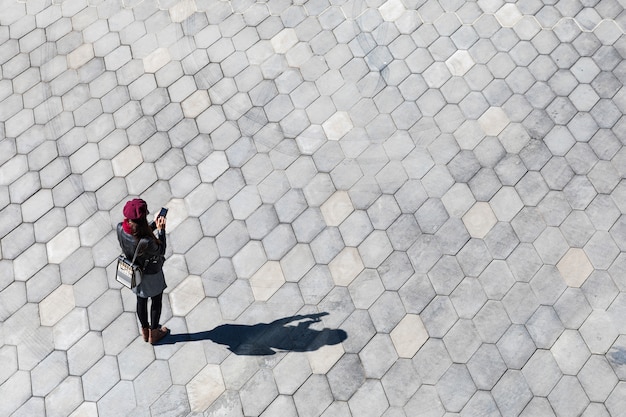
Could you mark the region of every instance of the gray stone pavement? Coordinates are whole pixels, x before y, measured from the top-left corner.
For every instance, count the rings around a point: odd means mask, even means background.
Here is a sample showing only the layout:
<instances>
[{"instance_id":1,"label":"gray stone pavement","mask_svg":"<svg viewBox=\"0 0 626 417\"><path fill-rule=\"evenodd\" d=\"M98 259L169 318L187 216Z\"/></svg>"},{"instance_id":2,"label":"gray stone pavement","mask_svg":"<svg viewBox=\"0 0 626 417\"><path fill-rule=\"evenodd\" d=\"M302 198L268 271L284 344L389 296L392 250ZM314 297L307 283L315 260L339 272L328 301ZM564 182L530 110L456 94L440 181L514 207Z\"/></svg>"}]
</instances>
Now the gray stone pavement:
<instances>
[{"instance_id":1,"label":"gray stone pavement","mask_svg":"<svg viewBox=\"0 0 626 417\"><path fill-rule=\"evenodd\" d=\"M477 0L302 1L201 0L0 0L0 416L295 416L308 417L525 416L626 416L626 88L626 3L621 0ZM119 249L113 230L125 201L138 195L153 209L169 207L167 282L163 322L173 331L161 346L151 346L140 339L132 294L113 279Z\"/></svg>"}]
</instances>

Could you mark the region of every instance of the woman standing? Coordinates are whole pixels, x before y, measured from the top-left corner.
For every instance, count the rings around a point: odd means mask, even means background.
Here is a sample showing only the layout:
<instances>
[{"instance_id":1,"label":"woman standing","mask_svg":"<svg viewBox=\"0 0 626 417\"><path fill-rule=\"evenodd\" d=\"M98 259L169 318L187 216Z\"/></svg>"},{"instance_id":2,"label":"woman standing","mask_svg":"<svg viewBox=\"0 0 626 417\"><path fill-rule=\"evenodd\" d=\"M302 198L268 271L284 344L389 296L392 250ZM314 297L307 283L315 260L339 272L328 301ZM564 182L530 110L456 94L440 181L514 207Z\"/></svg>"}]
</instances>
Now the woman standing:
<instances>
[{"instance_id":1,"label":"woman standing","mask_svg":"<svg viewBox=\"0 0 626 417\"><path fill-rule=\"evenodd\" d=\"M157 217L153 223L149 224L147 220L148 209L145 201L141 199L133 199L126 203L123 210L124 219L117 227L117 235L122 251L128 259L132 259L138 245L136 264L143 266L143 278L139 285L131 290L137 295L137 315L142 328L142 333L144 341L155 344L169 333L168 329L159 324L162 308L163 291L167 287L162 269L166 247L166 236L165 231L166 219L162 216ZM151 299L150 315L148 315L148 299ZM156 237L154 233L155 227L157 231Z\"/></svg>"}]
</instances>

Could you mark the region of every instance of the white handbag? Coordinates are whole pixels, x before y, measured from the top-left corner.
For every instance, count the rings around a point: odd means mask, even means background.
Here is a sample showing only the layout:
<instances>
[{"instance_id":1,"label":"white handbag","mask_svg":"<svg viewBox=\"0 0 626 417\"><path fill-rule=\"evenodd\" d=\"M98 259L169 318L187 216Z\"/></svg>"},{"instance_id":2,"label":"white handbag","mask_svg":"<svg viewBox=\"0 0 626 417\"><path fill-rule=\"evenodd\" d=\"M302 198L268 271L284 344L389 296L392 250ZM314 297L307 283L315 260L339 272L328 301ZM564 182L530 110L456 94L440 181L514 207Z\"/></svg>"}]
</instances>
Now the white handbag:
<instances>
[{"instance_id":1,"label":"white handbag","mask_svg":"<svg viewBox=\"0 0 626 417\"><path fill-rule=\"evenodd\" d=\"M116 276L116 280L126 287L130 289L134 288L140 284L143 277L143 268L135 263L139 248L142 242L140 241L137 246L132 260L130 260L123 254L119 255L118 259Z\"/></svg>"}]
</instances>

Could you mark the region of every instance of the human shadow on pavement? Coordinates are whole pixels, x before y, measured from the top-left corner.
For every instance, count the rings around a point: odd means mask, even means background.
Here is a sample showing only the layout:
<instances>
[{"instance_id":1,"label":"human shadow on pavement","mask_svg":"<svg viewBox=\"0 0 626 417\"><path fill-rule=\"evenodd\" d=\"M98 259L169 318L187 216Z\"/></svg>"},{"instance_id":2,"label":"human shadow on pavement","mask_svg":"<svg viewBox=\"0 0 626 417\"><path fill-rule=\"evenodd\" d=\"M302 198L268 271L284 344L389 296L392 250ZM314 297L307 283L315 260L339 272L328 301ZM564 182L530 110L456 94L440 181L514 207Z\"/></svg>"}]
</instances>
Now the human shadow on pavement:
<instances>
[{"instance_id":1,"label":"human shadow on pavement","mask_svg":"<svg viewBox=\"0 0 626 417\"><path fill-rule=\"evenodd\" d=\"M226 324L218 326L211 330L194 333L178 334L170 334L157 344L161 345L204 340L210 340L216 343L224 345L232 352L238 355L272 355L279 351L291 351L300 352L313 351L327 345L335 345L347 339L347 334L344 330L325 328L318 330L310 328L311 324L321 322L321 317L329 314L324 312L315 314L299 315L278 319L270 323L260 323L252 325ZM299 322L295 325L289 325L294 322Z\"/></svg>"}]
</instances>

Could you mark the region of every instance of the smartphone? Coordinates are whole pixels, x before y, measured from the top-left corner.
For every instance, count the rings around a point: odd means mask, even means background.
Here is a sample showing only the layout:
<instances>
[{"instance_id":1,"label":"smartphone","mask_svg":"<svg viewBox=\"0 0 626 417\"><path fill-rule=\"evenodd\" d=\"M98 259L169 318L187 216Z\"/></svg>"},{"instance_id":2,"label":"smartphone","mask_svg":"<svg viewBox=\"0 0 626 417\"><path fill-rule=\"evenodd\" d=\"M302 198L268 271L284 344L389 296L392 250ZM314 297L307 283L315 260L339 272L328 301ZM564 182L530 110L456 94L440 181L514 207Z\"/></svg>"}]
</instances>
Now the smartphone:
<instances>
[{"instance_id":1,"label":"smartphone","mask_svg":"<svg viewBox=\"0 0 626 417\"><path fill-rule=\"evenodd\" d=\"M167 208L163 207L162 207L157 217L163 217L165 218L167 214L168 210Z\"/></svg>"}]
</instances>

